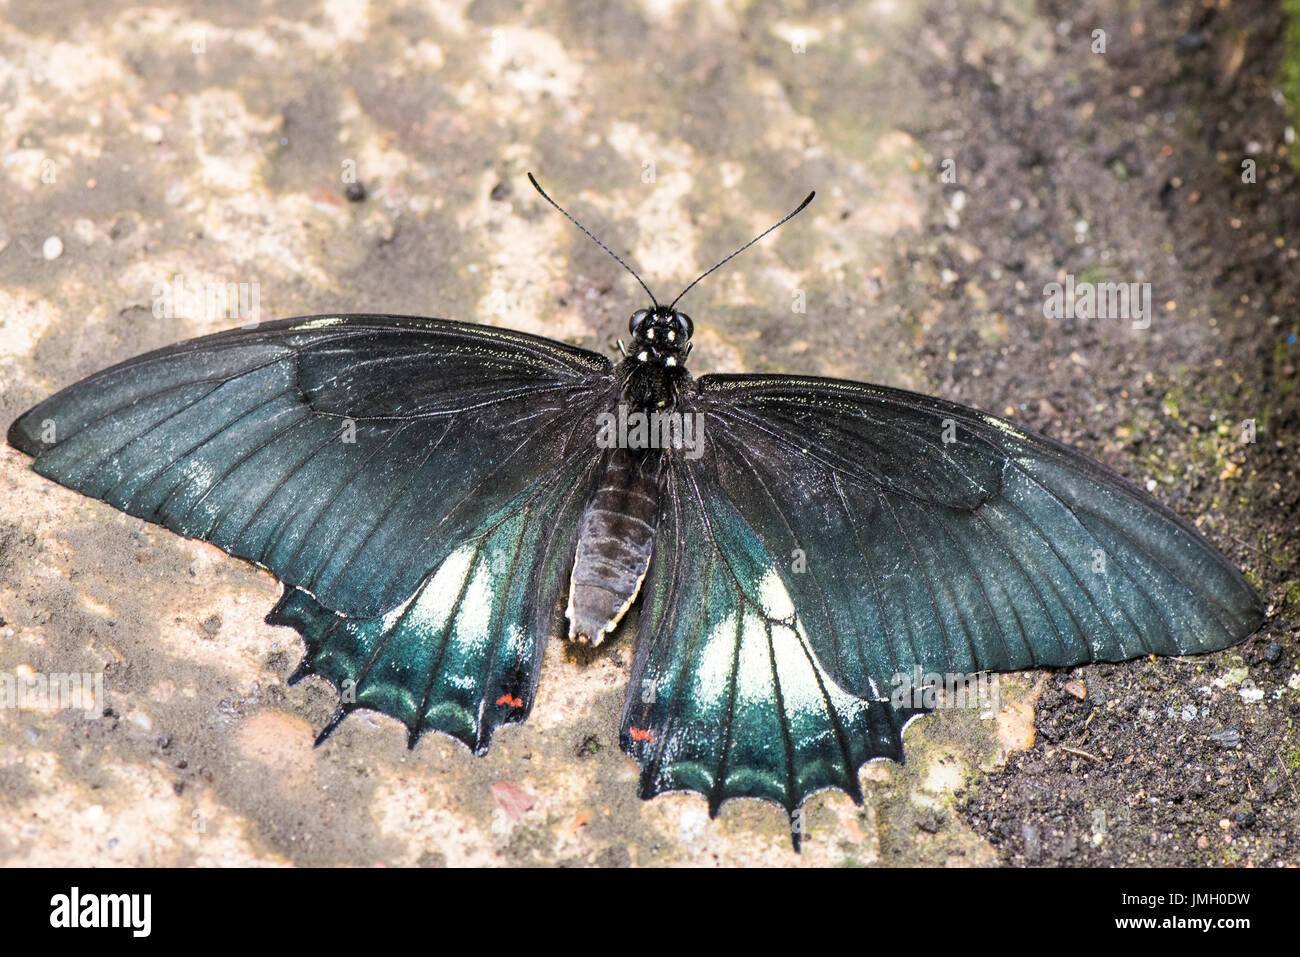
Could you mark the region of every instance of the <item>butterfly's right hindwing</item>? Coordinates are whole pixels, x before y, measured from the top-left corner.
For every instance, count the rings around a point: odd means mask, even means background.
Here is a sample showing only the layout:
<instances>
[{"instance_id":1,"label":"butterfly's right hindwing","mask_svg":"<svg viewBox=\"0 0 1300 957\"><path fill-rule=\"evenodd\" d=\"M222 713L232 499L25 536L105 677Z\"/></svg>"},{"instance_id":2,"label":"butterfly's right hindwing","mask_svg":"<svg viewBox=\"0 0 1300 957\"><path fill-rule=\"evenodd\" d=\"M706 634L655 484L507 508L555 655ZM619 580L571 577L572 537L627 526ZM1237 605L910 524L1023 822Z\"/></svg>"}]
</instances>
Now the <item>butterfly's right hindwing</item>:
<instances>
[{"instance_id":1,"label":"butterfly's right hindwing","mask_svg":"<svg viewBox=\"0 0 1300 957\"><path fill-rule=\"evenodd\" d=\"M760 797L779 803L792 815L810 793L836 786L861 802L858 769L871 758L902 759L901 729L917 711L848 692L837 684L818 658L786 583L786 556L768 551L704 466L676 459L670 464L656 544L644 592L631 679L623 714L621 744L642 765L641 794L645 799L667 790L694 790L707 796L712 814L731 797Z\"/></svg>"}]
</instances>

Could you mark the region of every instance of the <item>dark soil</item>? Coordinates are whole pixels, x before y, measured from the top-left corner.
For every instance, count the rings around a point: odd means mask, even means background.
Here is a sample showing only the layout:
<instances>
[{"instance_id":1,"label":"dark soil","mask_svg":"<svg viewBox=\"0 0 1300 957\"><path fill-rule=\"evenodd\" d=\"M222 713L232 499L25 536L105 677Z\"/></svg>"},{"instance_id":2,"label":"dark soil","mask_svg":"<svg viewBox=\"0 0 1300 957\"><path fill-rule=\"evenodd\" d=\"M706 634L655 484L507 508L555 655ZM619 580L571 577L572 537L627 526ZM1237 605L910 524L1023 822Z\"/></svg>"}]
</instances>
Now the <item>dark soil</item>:
<instances>
[{"instance_id":1,"label":"dark soil","mask_svg":"<svg viewBox=\"0 0 1300 957\"><path fill-rule=\"evenodd\" d=\"M955 321L949 337L931 337L930 362L975 404L1028 408L1028 420L1133 475L1135 462L1161 486L1156 494L1196 523L1251 575L1273 612L1260 632L1236 648L1203 658L1092 666L1054 675L1036 707L1037 744L967 791L961 805L970 824L997 846L1004 862L1018 864L1280 865L1300 859L1300 744L1295 733L1300 697L1286 682L1297 672L1297 435L1296 359L1299 217L1284 113L1274 94L1284 29L1274 3L1234 3L1225 10L1197 4L1048 3L1038 9L1058 24L1048 62L1037 71L1013 54L967 41L929 75L953 102L946 124L918 133L936 155L955 155L966 179L970 228L938 245L957 262L960 243L983 251L975 267L979 283L1006 290L1006 276L1025 278L1023 295L989 296L991 307L1024 320L995 351ZM1092 269L1153 282L1156 313L1149 334L1041 319L1041 283L1055 268L1080 275ZM1095 28L1107 29L1109 50L1099 57L1088 48ZM1254 418L1259 429L1254 445L1238 440L1239 421ZM1256 183L1242 183L1242 160L1256 160ZM1080 680L1088 691L1082 701L1065 687ZM1088 222L1083 242L1071 225Z\"/></svg>"}]
</instances>

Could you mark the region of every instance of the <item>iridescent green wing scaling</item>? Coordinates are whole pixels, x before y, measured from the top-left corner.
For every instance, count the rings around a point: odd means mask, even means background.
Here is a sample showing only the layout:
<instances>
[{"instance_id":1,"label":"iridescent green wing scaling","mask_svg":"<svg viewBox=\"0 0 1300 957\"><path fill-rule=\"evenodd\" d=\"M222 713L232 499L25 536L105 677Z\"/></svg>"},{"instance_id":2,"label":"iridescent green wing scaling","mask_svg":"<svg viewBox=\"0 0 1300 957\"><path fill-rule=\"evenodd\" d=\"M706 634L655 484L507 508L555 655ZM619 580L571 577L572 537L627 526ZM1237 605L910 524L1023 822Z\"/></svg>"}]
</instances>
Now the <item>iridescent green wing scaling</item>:
<instances>
[{"instance_id":1,"label":"iridescent green wing scaling","mask_svg":"<svg viewBox=\"0 0 1300 957\"><path fill-rule=\"evenodd\" d=\"M659 530L644 593L633 668L621 728L621 746L642 765L641 794L644 799L671 790L694 790L707 796L712 815L731 797L757 797L775 801L793 815L809 793L837 786L861 803L858 770L871 757L902 759L901 729L917 711L894 709L887 699L852 693L839 686L817 656L787 582L791 556L769 551L717 483L711 470L677 457L668 472Z\"/></svg>"},{"instance_id":2,"label":"iridescent green wing scaling","mask_svg":"<svg viewBox=\"0 0 1300 957\"><path fill-rule=\"evenodd\" d=\"M460 740L478 754L485 753L497 726L524 721L533 706L547 636L564 631L562 597L574 553L574 529L596 474L586 457L578 457L543 487L511 504L463 542L419 586L405 602L382 616L355 619L327 610L304 589L288 588L266 621L296 628L307 643L307 654L289 680L292 684L311 674L323 676L341 690L340 706L317 740L322 742L351 711L363 707L396 717L407 726L412 749L422 734L435 729Z\"/></svg>"},{"instance_id":3,"label":"iridescent green wing scaling","mask_svg":"<svg viewBox=\"0 0 1300 957\"><path fill-rule=\"evenodd\" d=\"M1064 446L976 410L927 396L839 380L757 375L704 377L683 397L682 411L702 417L703 455L696 461L670 451L662 517L642 606L633 674L623 718L622 745L643 765L642 795L687 788L707 795L712 812L732 796L764 797L792 810L818 788L834 786L859 799L857 767L870 757L902 758L901 728L913 712L894 708L901 681L916 670L952 676L1221 649L1251 634L1263 620L1263 605L1241 575L1196 529L1109 470Z\"/></svg>"},{"instance_id":4,"label":"iridescent green wing scaling","mask_svg":"<svg viewBox=\"0 0 1300 957\"><path fill-rule=\"evenodd\" d=\"M541 649L565 584L562 567L572 554L576 522L551 524L579 501L598 461L593 416L610 405L614 381L610 361L594 353L526 334L445 320L366 315L294 318L192 340L124 362L64 389L20 417L9 429L9 443L33 456L36 472L134 515L256 562L272 571L288 589L271 618L299 628L308 643L307 669L345 683L342 715L355 706L372 707L405 720L414 737L434 726L482 749L497 722L522 719L531 704Z\"/></svg>"}]
</instances>

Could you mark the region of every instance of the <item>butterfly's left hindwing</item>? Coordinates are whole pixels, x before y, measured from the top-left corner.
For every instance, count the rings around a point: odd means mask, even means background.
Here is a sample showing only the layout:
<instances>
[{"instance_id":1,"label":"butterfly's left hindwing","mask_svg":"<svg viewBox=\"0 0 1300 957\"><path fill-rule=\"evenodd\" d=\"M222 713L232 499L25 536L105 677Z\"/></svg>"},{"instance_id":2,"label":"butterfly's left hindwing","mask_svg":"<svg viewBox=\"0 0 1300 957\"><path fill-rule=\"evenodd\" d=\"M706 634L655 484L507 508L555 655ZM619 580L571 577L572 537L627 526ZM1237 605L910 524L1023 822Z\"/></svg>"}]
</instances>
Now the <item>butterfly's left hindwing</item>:
<instances>
[{"instance_id":1,"label":"butterfly's left hindwing","mask_svg":"<svg viewBox=\"0 0 1300 957\"><path fill-rule=\"evenodd\" d=\"M322 738L351 710L364 707L394 716L407 725L411 747L425 731L437 730L460 740L477 753L485 752L496 727L525 720L535 697L547 636L560 628L561 601L573 559L578 518L597 474L594 463L578 463L570 466L542 490L511 504L455 549L406 601L385 615L366 619L345 617L322 608L308 592L290 587L267 619L272 624L293 626L303 635L308 651L290 683L312 673L326 678L341 690L341 706Z\"/></svg>"}]
</instances>

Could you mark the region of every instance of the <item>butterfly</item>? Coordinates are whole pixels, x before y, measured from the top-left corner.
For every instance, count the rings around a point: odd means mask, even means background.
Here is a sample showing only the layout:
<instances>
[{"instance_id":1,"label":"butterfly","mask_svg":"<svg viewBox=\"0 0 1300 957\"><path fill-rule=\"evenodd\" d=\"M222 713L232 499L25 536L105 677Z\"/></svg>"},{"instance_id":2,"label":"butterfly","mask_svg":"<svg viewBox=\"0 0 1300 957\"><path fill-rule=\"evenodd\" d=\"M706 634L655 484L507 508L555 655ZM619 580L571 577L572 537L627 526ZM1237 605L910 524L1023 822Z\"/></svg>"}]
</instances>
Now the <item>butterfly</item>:
<instances>
[{"instance_id":1,"label":"butterfly","mask_svg":"<svg viewBox=\"0 0 1300 957\"><path fill-rule=\"evenodd\" d=\"M640 605L619 743L641 765L640 796L685 789L705 795L712 815L731 797L775 801L793 817L810 793L836 787L862 802L858 771L871 758L903 759L902 727L933 706L893 695L899 675L997 672L1220 650L1257 630L1265 609L1242 575L1196 529L1119 476L1076 451L998 417L931 396L839 379L760 374L691 376L686 368L695 324L676 304L696 283L806 207L813 197L661 305L633 270L528 177L540 194L637 278L654 304L630 316L631 348L621 360L534 335L464 322L384 315L327 315L276 321L191 340L115 365L49 397L13 422L7 438L42 476L271 570L285 589L266 621L298 630L307 650L289 683L317 674L339 687L342 701L316 742L320 745L354 709L372 709L404 722L412 749L423 734L438 730L484 755L496 730L530 715L548 637L601 644L633 605Z\"/></svg>"}]
</instances>

